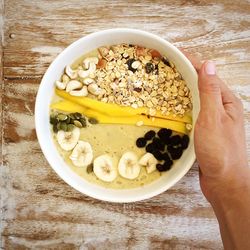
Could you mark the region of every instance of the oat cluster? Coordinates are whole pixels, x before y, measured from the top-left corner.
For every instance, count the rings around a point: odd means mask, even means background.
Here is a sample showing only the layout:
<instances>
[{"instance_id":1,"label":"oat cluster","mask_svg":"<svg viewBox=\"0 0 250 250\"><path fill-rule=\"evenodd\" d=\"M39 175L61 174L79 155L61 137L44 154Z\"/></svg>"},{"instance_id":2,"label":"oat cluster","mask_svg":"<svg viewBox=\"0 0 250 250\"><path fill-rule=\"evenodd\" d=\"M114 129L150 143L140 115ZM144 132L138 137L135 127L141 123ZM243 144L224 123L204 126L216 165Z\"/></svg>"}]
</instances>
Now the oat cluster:
<instances>
[{"instance_id":1,"label":"oat cluster","mask_svg":"<svg viewBox=\"0 0 250 250\"><path fill-rule=\"evenodd\" d=\"M96 80L97 85L103 90L102 94L97 97L100 101L111 103L115 103L124 106L130 106L134 108L141 107L149 107L149 115L154 115L157 109L158 110L167 115L171 112L177 115L182 115L186 112L192 109L192 104L190 91L182 77L175 67L173 63L168 61L166 58L161 56L158 51L131 45L123 44L109 47L103 47L99 48L100 55L99 64L95 72Z\"/></svg>"},{"instance_id":2,"label":"oat cluster","mask_svg":"<svg viewBox=\"0 0 250 250\"><path fill-rule=\"evenodd\" d=\"M149 115L154 116L156 111L160 111L164 115L172 114L182 116L192 109L192 101L190 91L185 82L173 63L163 56L156 50L133 45L122 44L106 47L100 47L98 57L84 58L83 65L79 65L78 69L73 69L69 66L67 66L61 80L56 82L56 86L60 89L64 89L72 95L79 96L87 96L87 95L106 103L114 103L123 106L129 106L133 108L144 107L149 108Z\"/></svg>"}]
</instances>

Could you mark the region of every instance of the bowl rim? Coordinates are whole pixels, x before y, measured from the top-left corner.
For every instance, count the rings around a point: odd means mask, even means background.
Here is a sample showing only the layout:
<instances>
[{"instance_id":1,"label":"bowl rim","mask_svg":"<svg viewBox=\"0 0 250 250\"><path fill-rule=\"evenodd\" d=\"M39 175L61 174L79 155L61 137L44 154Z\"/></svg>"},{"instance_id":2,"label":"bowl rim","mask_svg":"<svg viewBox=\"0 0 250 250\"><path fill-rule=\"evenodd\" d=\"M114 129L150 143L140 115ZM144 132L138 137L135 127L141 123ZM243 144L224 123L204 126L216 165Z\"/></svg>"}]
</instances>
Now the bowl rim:
<instances>
[{"instance_id":1,"label":"bowl rim","mask_svg":"<svg viewBox=\"0 0 250 250\"><path fill-rule=\"evenodd\" d=\"M159 36L143 30L127 28L113 28L111 29L107 29L91 33L78 39L65 48L62 52L58 54L54 60L51 63L44 74L40 83L36 97L35 108L35 127L38 140L40 146L44 156L53 170L69 185L81 193L91 197L99 200L118 203L122 203L135 202L145 200L153 197L162 193L177 183L189 171L196 159L194 149L193 149L189 156L190 162L189 166L182 169L182 170L176 178L173 178L165 185L159 188L148 193L148 192L138 197L126 197L116 198L118 197L105 196L105 194L101 197L92 192L87 189L82 189L74 180L70 179L64 171L60 171L54 164L53 159L47 153L46 144L43 143L43 136L41 132L41 126L39 122L40 118L40 110L41 100L40 94L47 77L47 74L53 67L56 61L61 57L68 53L68 51L82 43L82 41L88 38L89 39L109 33L119 32L130 33L136 35L138 34L151 37L153 39L165 44L181 57L182 60L184 60L192 74L197 77L197 73L191 63L178 48L166 40L160 37ZM195 122L193 121L193 127Z\"/></svg>"}]
</instances>

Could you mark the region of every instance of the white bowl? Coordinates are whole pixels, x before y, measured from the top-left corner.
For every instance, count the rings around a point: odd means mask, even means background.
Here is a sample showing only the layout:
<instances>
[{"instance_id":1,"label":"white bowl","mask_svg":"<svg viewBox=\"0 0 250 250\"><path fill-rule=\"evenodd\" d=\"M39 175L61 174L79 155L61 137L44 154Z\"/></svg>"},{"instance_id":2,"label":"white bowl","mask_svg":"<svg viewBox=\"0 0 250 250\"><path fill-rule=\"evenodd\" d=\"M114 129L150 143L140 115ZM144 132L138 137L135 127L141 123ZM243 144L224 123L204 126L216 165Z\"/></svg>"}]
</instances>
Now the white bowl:
<instances>
[{"instance_id":1,"label":"white bowl","mask_svg":"<svg viewBox=\"0 0 250 250\"><path fill-rule=\"evenodd\" d=\"M167 190L182 178L192 166L195 160L193 134L193 130L190 135L190 143L188 147L184 152L180 160L178 160L170 171L157 180L149 184L139 188L124 190L117 190L109 189L90 183L79 176L70 169L59 154L53 142L50 130L49 117L49 107L54 90L54 82L59 79L66 65L70 64L80 56L101 46L123 43L134 44L156 49L162 54L167 56L176 66L178 70L182 75L191 91L193 99L193 120L195 123L199 110L199 104L197 82L197 75L195 70L191 64L179 50L168 42L157 36L144 31L132 29L110 29L90 34L84 37L71 44L61 53L57 57L51 64L45 74L41 82L36 99L35 112L36 133L42 150L46 158L51 166L62 179L71 186L82 193L97 199L113 202L134 202L150 198Z\"/></svg>"}]
</instances>

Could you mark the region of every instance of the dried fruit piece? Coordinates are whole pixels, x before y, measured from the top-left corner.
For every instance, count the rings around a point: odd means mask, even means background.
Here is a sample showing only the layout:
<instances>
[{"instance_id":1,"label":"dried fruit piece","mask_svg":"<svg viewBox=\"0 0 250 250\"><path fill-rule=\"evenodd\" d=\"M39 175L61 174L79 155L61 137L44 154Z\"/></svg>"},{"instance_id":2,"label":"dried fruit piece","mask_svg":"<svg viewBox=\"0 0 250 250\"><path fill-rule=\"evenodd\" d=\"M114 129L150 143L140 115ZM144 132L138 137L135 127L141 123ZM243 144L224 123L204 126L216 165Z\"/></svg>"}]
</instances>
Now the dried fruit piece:
<instances>
[{"instance_id":1,"label":"dried fruit piece","mask_svg":"<svg viewBox=\"0 0 250 250\"><path fill-rule=\"evenodd\" d=\"M165 149L165 145L164 144L159 138L155 137L154 139L153 137L153 144L156 150L157 149L163 151Z\"/></svg>"},{"instance_id":2,"label":"dried fruit piece","mask_svg":"<svg viewBox=\"0 0 250 250\"><path fill-rule=\"evenodd\" d=\"M146 140L150 140L154 138L156 134L156 132L152 130L148 131L144 136L144 137Z\"/></svg>"},{"instance_id":3,"label":"dried fruit piece","mask_svg":"<svg viewBox=\"0 0 250 250\"><path fill-rule=\"evenodd\" d=\"M162 172L170 170L170 169L173 164L174 163L170 160L171 161L167 161L162 164L157 164L156 167L159 172Z\"/></svg>"},{"instance_id":4,"label":"dried fruit piece","mask_svg":"<svg viewBox=\"0 0 250 250\"><path fill-rule=\"evenodd\" d=\"M139 137L136 141L136 145L138 148L142 148L146 146L146 139L142 137L140 139Z\"/></svg>"},{"instance_id":5,"label":"dried fruit piece","mask_svg":"<svg viewBox=\"0 0 250 250\"><path fill-rule=\"evenodd\" d=\"M185 134L182 138L181 142L182 148L182 149L186 149L188 147L189 141L189 137L186 135Z\"/></svg>"},{"instance_id":6,"label":"dried fruit piece","mask_svg":"<svg viewBox=\"0 0 250 250\"><path fill-rule=\"evenodd\" d=\"M152 63L148 62L147 64L146 62L145 69L147 74L151 73L154 69L154 65Z\"/></svg>"},{"instance_id":7,"label":"dried fruit piece","mask_svg":"<svg viewBox=\"0 0 250 250\"><path fill-rule=\"evenodd\" d=\"M154 146L154 145L155 144L151 143L147 145L146 148L146 152L153 153L155 149Z\"/></svg>"},{"instance_id":8,"label":"dried fruit piece","mask_svg":"<svg viewBox=\"0 0 250 250\"><path fill-rule=\"evenodd\" d=\"M170 161L171 160L169 155L166 151L164 154L163 152L163 160L166 161Z\"/></svg>"},{"instance_id":9,"label":"dried fruit piece","mask_svg":"<svg viewBox=\"0 0 250 250\"><path fill-rule=\"evenodd\" d=\"M163 63L168 66L171 67L171 66L167 58L165 57L163 57L162 60Z\"/></svg>"},{"instance_id":10,"label":"dried fruit piece","mask_svg":"<svg viewBox=\"0 0 250 250\"><path fill-rule=\"evenodd\" d=\"M180 158L182 155L183 151L181 147L174 148L173 146L168 146L168 152L170 153L172 160L176 160Z\"/></svg>"},{"instance_id":11,"label":"dried fruit piece","mask_svg":"<svg viewBox=\"0 0 250 250\"><path fill-rule=\"evenodd\" d=\"M165 142L167 140L168 140L172 133L172 130L164 128L163 128L159 130L157 134L161 140Z\"/></svg>"},{"instance_id":12,"label":"dried fruit piece","mask_svg":"<svg viewBox=\"0 0 250 250\"><path fill-rule=\"evenodd\" d=\"M164 159L163 155L160 151L156 150L154 151L152 152L154 153L152 153L156 159L160 161Z\"/></svg>"},{"instance_id":13,"label":"dried fruit piece","mask_svg":"<svg viewBox=\"0 0 250 250\"><path fill-rule=\"evenodd\" d=\"M128 67L128 70L132 71L133 73L137 70L132 67L133 62L135 62L135 59L133 58L129 58L131 59L128 59L126 63L127 63Z\"/></svg>"},{"instance_id":14,"label":"dried fruit piece","mask_svg":"<svg viewBox=\"0 0 250 250\"><path fill-rule=\"evenodd\" d=\"M170 144L174 146L181 144L181 140L182 141L180 136L179 135L175 135L171 137L170 140Z\"/></svg>"}]
</instances>

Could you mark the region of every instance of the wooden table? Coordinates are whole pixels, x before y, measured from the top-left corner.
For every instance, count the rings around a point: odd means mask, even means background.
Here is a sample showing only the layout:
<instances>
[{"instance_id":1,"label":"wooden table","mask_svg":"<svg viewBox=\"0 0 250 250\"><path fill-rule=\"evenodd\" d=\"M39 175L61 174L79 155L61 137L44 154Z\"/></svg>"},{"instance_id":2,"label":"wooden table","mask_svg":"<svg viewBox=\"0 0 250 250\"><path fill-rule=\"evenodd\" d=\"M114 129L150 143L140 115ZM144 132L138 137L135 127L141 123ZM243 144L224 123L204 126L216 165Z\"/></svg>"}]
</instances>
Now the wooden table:
<instances>
[{"instance_id":1,"label":"wooden table","mask_svg":"<svg viewBox=\"0 0 250 250\"><path fill-rule=\"evenodd\" d=\"M87 197L76 191L61 180L48 164L40 149L35 133L34 120L34 102L41 79L48 66L63 49L75 40L92 32L112 27L128 27L142 29L161 36L180 48L185 48L191 53L200 54L205 59L212 59L216 61L219 75L227 82L231 89L238 93L244 104L248 147L248 155L250 155L250 28L250 2L231 0L214 1L210 0L152 1L116 1L46 0L42 1L18 0L0 0L1 16L0 22L1 34L1 137L2 142L0 175L1 203L0 227L1 235L1 249L175 249L221 249L222 247L217 221L210 206L201 193L198 178L198 169L196 163L181 181L165 193L146 201L129 204L114 204L103 202Z\"/></svg>"}]
</instances>

